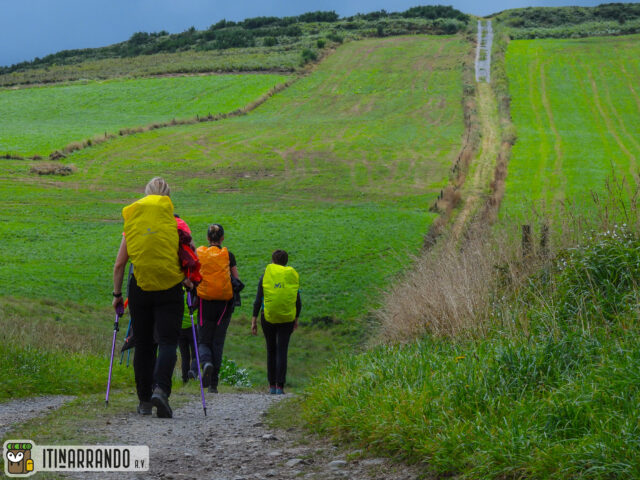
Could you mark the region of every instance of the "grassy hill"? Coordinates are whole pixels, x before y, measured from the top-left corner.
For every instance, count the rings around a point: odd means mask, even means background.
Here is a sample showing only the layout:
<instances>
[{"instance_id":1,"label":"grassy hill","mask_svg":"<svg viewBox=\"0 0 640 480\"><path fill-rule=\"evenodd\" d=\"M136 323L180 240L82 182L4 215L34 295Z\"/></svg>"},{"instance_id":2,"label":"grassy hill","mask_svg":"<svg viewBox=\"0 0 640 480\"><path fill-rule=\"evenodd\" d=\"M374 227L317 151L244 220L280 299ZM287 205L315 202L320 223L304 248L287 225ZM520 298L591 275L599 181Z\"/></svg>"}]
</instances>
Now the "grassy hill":
<instances>
[{"instance_id":1,"label":"grassy hill","mask_svg":"<svg viewBox=\"0 0 640 480\"><path fill-rule=\"evenodd\" d=\"M579 207L588 205L592 190L603 192L605 179L614 173L618 176L636 175L640 156L640 133L637 120L640 114L640 90L637 85L640 72L636 59L640 53L640 36L630 36L576 40L512 41L509 45L506 61L512 99L511 110L518 138L512 150L503 209L503 215L529 213L534 204L539 211L554 211L560 201L570 201Z\"/></svg>"},{"instance_id":2,"label":"grassy hill","mask_svg":"<svg viewBox=\"0 0 640 480\"><path fill-rule=\"evenodd\" d=\"M66 50L10 66L0 68L0 86L67 81L82 79L103 79L118 76L142 76L151 74L174 73L260 71L296 71L320 54L325 48L356 39L414 34L451 34L467 29L469 16L451 7L439 6L422 6L411 8L403 12L388 12L384 10L342 18L332 11L311 12L293 17L257 17L238 22L221 19L202 32L192 27L182 33L170 34L165 31L149 33L137 32L126 41L102 48Z\"/></svg>"},{"instance_id":3,"label":"grassy hill","mask_svg":"<svg viewBox=\"0 0 640 480\"><path fill-rule=\"evenodd\" d=\"M70 143L118 133L122 129L193 118L232 112L245 106L278 85L287 81L290 77L279 75L220 75L208 76L115 80L12 90L0 90L0 101L3 106L3 114L0 120L0 155L41 156L45 157L55 150L61 149Z\"/></svg>"},{"instance_id":4,"label":"grassy hill","mask_svg":"<svg viewBox=\"0 0 640 480\"><path fill-rule=\"evenodd\" d=\"M105 311L88 319L110 325L108 310L111 270L121 231L121 207L139 197L145 183L152 175L161 174L172 184L177 212L190 223L197 244L204 243L207 224L220 221L225 227L228 246L237 256L240 274L247 284L244 305L235 316L247 318L259 275L276 247L290 251L290 262L301 274L304 328L293 342L291 381L297 386L315 369L366 333L368 324L356 321L377 304L377 291L411 262L434 215L427 210L448 179L449 171L461 147L464 128L461 109L463 65L470 46L461 36L413 36L366 40L343 45L311 74L277 95L249 115L214 123L180 126L119 138L68 156L64 163L76 165L77 173L66 178L40 178L29 173L30 164L20 161L3 161L0 193L9 221L1 224L3 244L14 253L0 269L1 295L50 298L82 305L105 305ZM235 321L227 352L244 365L263 369L262 339L248 337L246 320ZM11 282L17 269L26 281Z\"/></svg>"},{"instance_id":5,"label":"grassy hill","mask_svg":"<svg viewBox=\"0 0 640 480\"><path fill-rule=\"evenodd\" d=\"M634 35L584 39L510 41L506 58L506 73L494 64L495 89L503 116L511 111L517 135L510 158L505 144L515 139L508 121L503 123L502 144L495 181L487 191L493 194L506 173L506 192L501 207L502 220L491 229L476 224L467 237L451 245L441 244L423 255L386 299L387 304L403 304L404 308L383 308L398 315L388 319L418 333L400 345L382 336L364 353L340 357L310 388L302 405L306 421L314 430L372 455L387 455L421 465L426 476L454 478L591 478L640 478L639 450L637 442L640 363L637 354L640 283L640 235L637 170L640 104L636 101L638 38ZM634 15L610 20L620 28L611 29L603 19L592 21L596 11L634 10L637 6L617 4L596 9L526 9L499 14L498 35L506 33L515 37L616 35L637 27ZM531 213L532 207L553 217L547 250L540 249L537 231L532 255L522 250L519 216ZM500 61L503 38L493 50ZM591 18L581 23L570 17L574 14ZM509 17L514 21L508 30L502 22Z\"/></svg>"},{"instance_id":6,"label":"grassy hill","mask_svg":"<svg viewBox=\"0 0 640 480\"><path fill-rule=\"evenodd\" d=\"M559 38L578 38L592 36L623 35L640 32L640 6L636 3L609 3L591 7L532 7L506 10L493 16L498 28L506 31L512 39Z\"/></svg>"}]
</instances>

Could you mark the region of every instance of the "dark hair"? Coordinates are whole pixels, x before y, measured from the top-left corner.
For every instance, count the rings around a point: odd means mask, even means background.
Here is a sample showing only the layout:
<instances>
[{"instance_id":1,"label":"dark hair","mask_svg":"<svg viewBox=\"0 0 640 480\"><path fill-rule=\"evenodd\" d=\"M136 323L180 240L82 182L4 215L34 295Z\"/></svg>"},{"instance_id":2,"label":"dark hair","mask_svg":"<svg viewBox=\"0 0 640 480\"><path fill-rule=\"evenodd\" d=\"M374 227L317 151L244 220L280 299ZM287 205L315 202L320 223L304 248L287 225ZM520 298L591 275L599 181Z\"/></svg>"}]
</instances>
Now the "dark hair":
<instances>
[{"instance_id":1,"label":"dark hair","mask_svg":"<svg viewBox=\"0 0 640 480\"><path fill-rule=\"evenodd\" d=\"M287 266L286 265L288 261L288 255L286 251L282 250L275 250L272 254L272 259L273 263L283 266Z\"/></svg>"},{"instance_id":2,"label":"dark hair","mask_svg":"<svg viewBox=\"0 0 640 480\"><path fill-rule=\"evenodd\" d=\"M224 235L224 230L221 224L211 224L208 229L207 233L207 237L210 243L219 243Z\"/></svg>"}]
</instances>

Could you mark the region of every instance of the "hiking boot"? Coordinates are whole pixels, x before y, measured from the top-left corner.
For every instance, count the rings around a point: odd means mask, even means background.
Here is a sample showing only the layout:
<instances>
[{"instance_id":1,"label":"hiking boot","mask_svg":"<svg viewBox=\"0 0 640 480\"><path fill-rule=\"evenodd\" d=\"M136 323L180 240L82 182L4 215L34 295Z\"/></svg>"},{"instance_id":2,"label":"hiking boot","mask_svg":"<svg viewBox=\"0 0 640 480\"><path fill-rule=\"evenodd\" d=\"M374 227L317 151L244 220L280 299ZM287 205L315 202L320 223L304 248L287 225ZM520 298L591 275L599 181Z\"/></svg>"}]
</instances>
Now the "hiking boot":
<instances>
[{"instance_id":1,"label":"hiking boot","mask_svg":"<svg viewBox=\"0 0 640 480\"><path fill-rule=\"evenodd\" d=\"M276 394L276 391L277 389L275 385L271 385L269 390L269 394Z\"/></svg>"},{"instance_id":2,"label":"hiking boot","mask_svg":"<svg viewBox=\"0 0 640 480\"><path fill-rule=\"evenodd\" d=\"M213 385L213 384L208 387L208 391L209 393L213 393L217 394L218 392L217 385Z\"/></svg>"},{"instance_id":3,"label":"hiking boot","mask_svg":"<svg viewBox=\"0 0 640 480\"><path fill-rule=\"evenodd\" d=\"M285 393L281 387L277 387L275 390L275 394L280 395L284 395Z\"/></svg>"},{"instance_id":4,"label":"hiking boot","mask_svg":"<svg viewBox=\"0 0 640 480\"><path fill-rule=\"evenodd\" d=\"M137 413L143 415L151 415L152 413L152 406L153 406L151 402L140 402L137 408Z\"/></svg>"},{"instance_id":5,"label":"hiking boot","mask_svg":"<svg viewBox=\"0 0 640 480\"><path fill-rule=\"evenodd\" d=\"M172 410L169 404L168 400L168 396L160 387L156 387L153 392L151 399L152 405L156 408L157 418L172 418Z\"/></svg>"},{"instance_id":6,"label":"hiking boot","mask_svg":"<svg viewBox=\"0 0 640 480\"><path fill-rule=\"evenodd\" d=\"M206 387L205 388L209 386L211 382L211 377L214 368L212 363L208 362L206 363L205 363L202 369L202 375L203 387Z\"/></svg>"},{"instance_id":7,"label":"hiking boot","mask_svg":"<svg viewBox=\"0 0 640 480\"><path fill-rule=\"evenodd\" d=\"M197 373L193 370L189 370L188 373L188 379L197 379Z\"/></svg>"}]
</instances>

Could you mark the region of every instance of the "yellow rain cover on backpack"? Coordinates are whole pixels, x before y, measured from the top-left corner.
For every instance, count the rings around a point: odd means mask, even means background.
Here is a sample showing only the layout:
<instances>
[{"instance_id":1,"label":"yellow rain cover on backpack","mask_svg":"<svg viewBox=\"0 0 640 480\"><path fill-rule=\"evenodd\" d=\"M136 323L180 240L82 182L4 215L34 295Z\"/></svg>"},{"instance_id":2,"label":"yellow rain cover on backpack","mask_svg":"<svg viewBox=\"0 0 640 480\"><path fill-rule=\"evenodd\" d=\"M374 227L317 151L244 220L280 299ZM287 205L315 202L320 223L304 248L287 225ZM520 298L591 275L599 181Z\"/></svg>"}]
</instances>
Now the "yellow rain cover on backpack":
<instances>
[{"instance_id":1,"label":"yellow rain cover on backpack","mask_svg":"<svg viewBox=\"0 0 640 480\"><path fill-rule=\"evenodd\" d=\"M299 286L299 274L291 267L271 263L267 266L263 278L264 304L264 312L265 320L271 323L285 323L294 321L296 314L296 303Z\"/></svg>"},{"instance_id":2,"label":"yellow rain cover on backpack","mask_svg":"<svg viewBox=\"0 0 640 480\"><path fill-rule=\"evenodd\" d=\"M203 246L197 248L197 253L201 266L200 272L202 276L202 280L197 289L198 296L205 300L231 300L233 297L233 291L231 281L228 251L226 247L220 248L216 246L207 247Z\"/></svg>"},{"instance_id":3,"label":"yellow rain cover on backpack","mask_svg":"<svg viewBox=\"0 0 640 480\"><path fill-rule=\"evenodd\" d=\"M176 221L173 215L174 208L169 196L148 195L124 208L122 212L124 220L124 229L128 253L134 268L134 273L138 286L145 291L159 291L169 289L182 281L185 277L180 268L178 256L179 240Z\"/></svg>"}]
</instances>

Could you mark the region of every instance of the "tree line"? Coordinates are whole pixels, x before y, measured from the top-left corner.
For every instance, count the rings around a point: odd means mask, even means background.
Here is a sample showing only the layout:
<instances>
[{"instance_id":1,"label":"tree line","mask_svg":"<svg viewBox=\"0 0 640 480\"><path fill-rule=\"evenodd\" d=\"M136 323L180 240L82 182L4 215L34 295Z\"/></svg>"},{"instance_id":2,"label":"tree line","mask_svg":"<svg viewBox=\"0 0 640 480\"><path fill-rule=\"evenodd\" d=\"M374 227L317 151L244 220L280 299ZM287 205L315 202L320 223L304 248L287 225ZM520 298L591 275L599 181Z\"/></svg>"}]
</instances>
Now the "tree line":
<instances>
[{"instance_id":1,"label":"tree line","mask_svg":"<svg viewBox=\"0 0 640 480\"><path fill-rule=\"evenodd\" d=\"M56 65L66 65L107 58L122 58L159 53L171 53L188 50L218 50L259 46L270 47L280 44L292 44L308 34L322 31L327 39L339 42L343 39L338 30L371 30L380 36L413 33L451 34L463 29L469 21L469 16L450 6L417 6L402 12L388 12L384 10L342 18L334 11L314 11L295 16L282 17L266 16L249 18L238 22L222 19L205 30L196 30L194 26L180 33L172 34L166 31L154 32L136 32L126 41L105 47L65 50L40 58L0 68L0 74ZM401 24L402 19L424 20L425 25L418 27L409 23Z\"/></svg>"}]
</instances>

